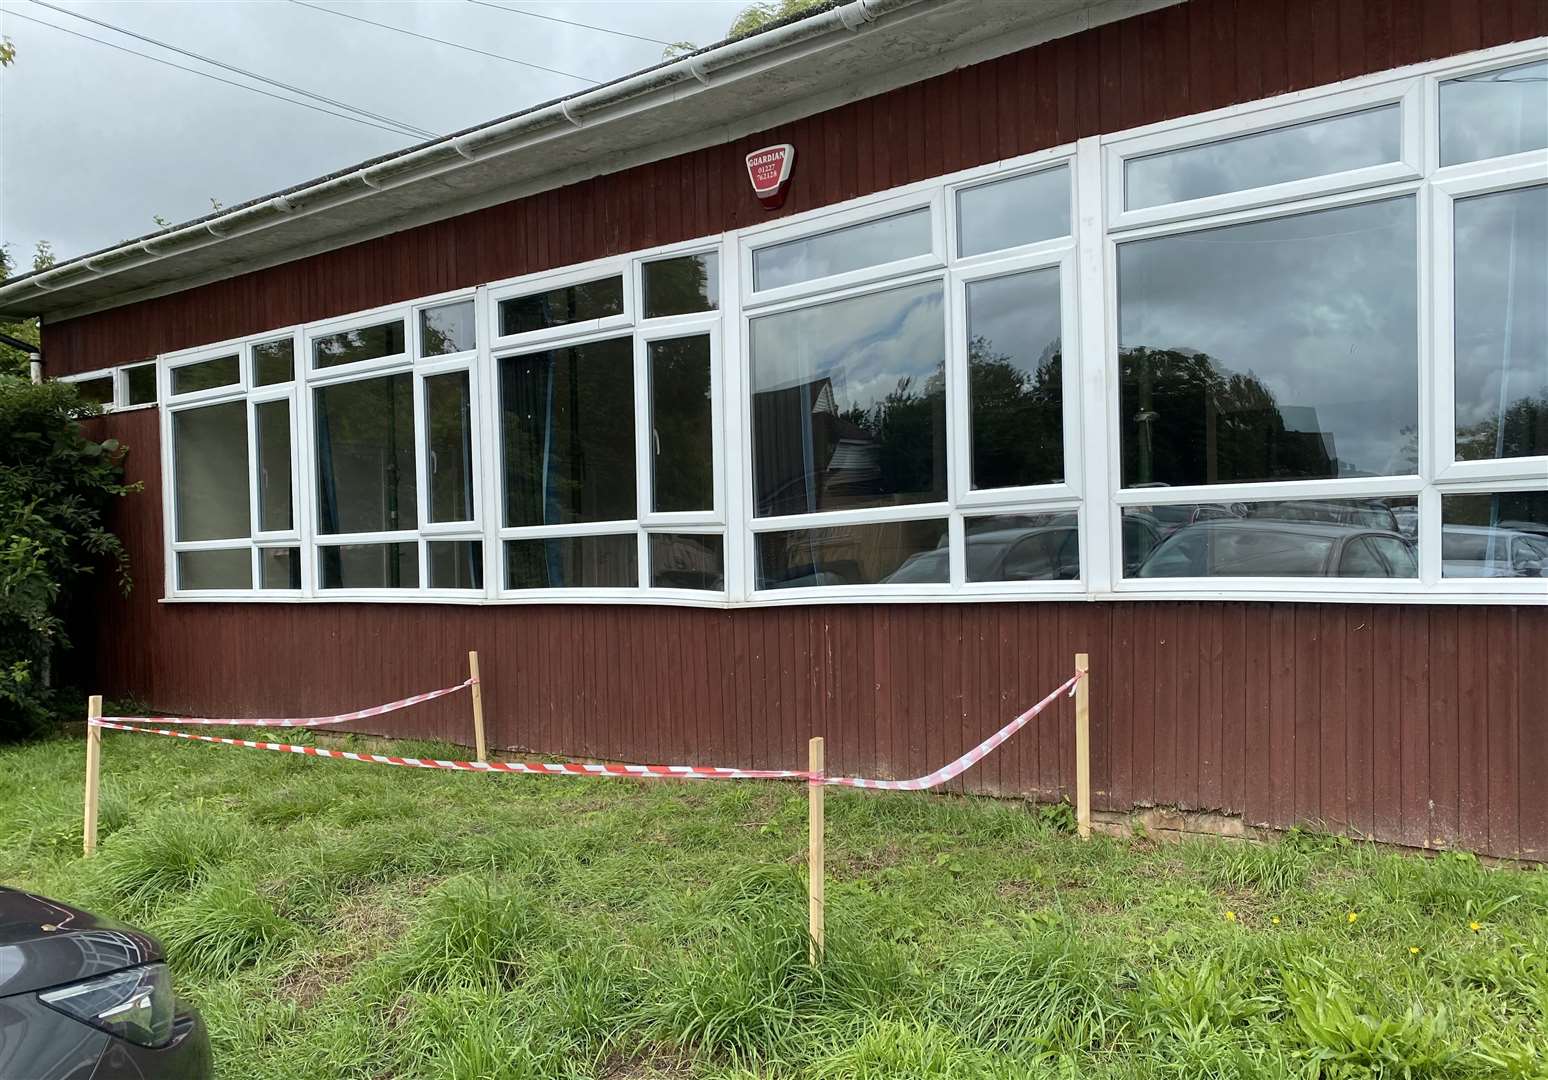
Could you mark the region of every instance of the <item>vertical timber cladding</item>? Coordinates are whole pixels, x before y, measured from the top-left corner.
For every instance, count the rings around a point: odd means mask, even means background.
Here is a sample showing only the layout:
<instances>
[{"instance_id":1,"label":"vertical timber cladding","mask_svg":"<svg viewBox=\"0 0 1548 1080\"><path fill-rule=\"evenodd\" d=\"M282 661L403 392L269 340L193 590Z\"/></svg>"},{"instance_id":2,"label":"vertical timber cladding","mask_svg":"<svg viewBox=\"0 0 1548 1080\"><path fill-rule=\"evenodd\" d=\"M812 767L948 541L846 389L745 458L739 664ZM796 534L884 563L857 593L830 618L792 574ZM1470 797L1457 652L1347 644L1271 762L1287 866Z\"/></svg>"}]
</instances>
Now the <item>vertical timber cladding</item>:
<instances>
[{"instance_id":1,"label":"vertical timber cladding","mask_svg":"<svg viewBox=\"0 0 1548 1080\"><path fill-rule=\"evenodd\" d=\"M820 605L724 610L635 605L480 606L373 603L159 603L162 546L156 412L144 409L93 421L94 431L130 445L129 480L144 483L113 522L129 549L136 586L127 599L104 586L94 617L76 630L77 653L102 679L93 690L153 702L158 709L236 715L316 715L373 704L465 678L466 651L479 649L491 745L614 760L801 768L809 736L826 737L830 772L921 775L971 746L1071 674L1075 652L1092 654L1092 800L1099 811L1163 804L1241 814L1248 823L1284 827L1309 820L1386 841L1548 861L1548 667L1531 659L1548 655L1548 608L1149 601ZM1073 796L1073 702L1063 699L950 789L1053 799ZM472 744L471 703L460 695L396 714L370 731Z\"/></svg>"},{"instance_id":2,"label":"vertical timber cladding","mask_svg":"<svg viewBox=\"0 0 1548 1080\"><path fill-rule=\"evenodd\" d=\"M731 229L1075 140L1548 33L1548 7L1537 0L1193 0L994 59L743 138L176 294L50 325L44 337L51 372L58 375L217 341ZM743 157L756 148L786 141L799 147L803 163L781 211L765 211L750 191Z\"/></svg>"}]
</instances>

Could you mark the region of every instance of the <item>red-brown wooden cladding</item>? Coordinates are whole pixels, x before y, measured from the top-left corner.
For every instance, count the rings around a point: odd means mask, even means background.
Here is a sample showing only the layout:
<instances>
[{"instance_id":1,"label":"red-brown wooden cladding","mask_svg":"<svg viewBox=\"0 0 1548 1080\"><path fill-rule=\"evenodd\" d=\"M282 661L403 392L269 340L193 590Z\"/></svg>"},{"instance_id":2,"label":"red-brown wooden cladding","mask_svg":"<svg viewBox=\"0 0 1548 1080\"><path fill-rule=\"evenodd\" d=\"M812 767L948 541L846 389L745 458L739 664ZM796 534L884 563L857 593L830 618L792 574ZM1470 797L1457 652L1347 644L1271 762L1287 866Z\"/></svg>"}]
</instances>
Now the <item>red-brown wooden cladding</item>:
<instances>
[{"instance_id":1,"label":"red-brown wooden cladding","mask_svg":"<svg viewBox=\"0 0 1548 1080\"><path fill-rule=\"evenodd\" d=\"M160 604L162 537L156 413L141 410L92 422L129 445L128 474L146 488L126 500L114 523L130 552L137 587L126 600L107 590L78 632L78 667L94 672L98 690L152 702L160 709L220 715L309 715L352 709L455 682L464 676L467 649L480 650L491 745L634 762L800 767L809 735L826 736L831 770L892 777L920 775L963 751L1068 676L1077 650L1093 655L1093 801L1100 810L1167 804L1243 815L1249 823L1279 826L1313 821L1412 846L1461 846L1499 856L1548 859L1548 638L1548 608L1151 602L806 606L725 611L625 605L465 606L418 604ZM953 789L1051 799L1069 795L1074 774L1071 706L1063 700ZM460 696L379 720L377 733L471 742L470 703ZM297 762L297 769L355 767Z\"/></svg>"},{"instance_id":2,"label":"red-brown wooden cladding","mask_svg":"<svg viewBox=\"0 0 1548 1080\"><path fill-rule=\"evenodd\" d=\"M62 375L656 245L720 233L770 218L753 196L740 160L748 151L771 142L792 141L801 155L782 214L797 213L903 184L1096 135L1547 33L1548 4L1535 0L1194 0L1037 46L736 140L172 295L50 325L43 336L50 373Z\"/></svg>"}]
</instances>

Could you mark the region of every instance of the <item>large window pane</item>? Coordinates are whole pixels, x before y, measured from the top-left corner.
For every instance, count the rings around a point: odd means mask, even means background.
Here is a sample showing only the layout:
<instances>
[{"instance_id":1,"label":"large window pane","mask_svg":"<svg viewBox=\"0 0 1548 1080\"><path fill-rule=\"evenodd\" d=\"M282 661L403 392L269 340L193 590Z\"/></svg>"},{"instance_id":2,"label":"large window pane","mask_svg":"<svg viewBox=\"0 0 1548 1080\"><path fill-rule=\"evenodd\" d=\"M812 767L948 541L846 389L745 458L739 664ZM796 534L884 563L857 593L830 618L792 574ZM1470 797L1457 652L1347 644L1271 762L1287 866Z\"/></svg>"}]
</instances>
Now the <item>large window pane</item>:
<instances>
[{"instance_id":1,"label":"large window pane","mask_svg":"<svg viewBox=\"0 0 1548 1080\"><path fill-rule=\"evenodd\" d=\"M755 251L753 257L754 289L761 291L801 283L930 253L932 249L930 209L920 209L770 246Z\"/></svg>"},{"instance_id":2,"label":"large window pane","mask_svg":"<svg viewBox=\"0 0 1548 1080\"><path fill-rule=\"evenodd\" d=\"M653 341L647 347L652 433L652 464L653 510L660 512L713 510L713 444L711 390L711 352L709 336L699 336Z\"/></svg>"},{"instance_id":3,"label":"large window pane","mask_svg":"<svg viewBox=\"0 0 1548 1080\"><path fill-rule=\"evenodd\" d=\"M966 257L1070 235L1070 180L1068 167L1062 166L959 190L957 197L958 255Z\"/></svg>"},{"instance_id":4,"label":"large window pane","mask_svg":"<svg viewBox=\"0 0 1548 1080\"><path fill-rule=\"evenodd\" d=\"M1548 454L1548 185L1458 199L1454 206L1455 246L1455 392L1456 458L1463 460L1507 458ZM1543 87L1542 108L1548 111L1548 86Z\"/></svg>"},{"instance_id":5,"label":"large window pane","mask_svg":"<svg viewBox=\"0 0 1548 1080\"><path fill-rule=\"evenodd\" d=\"M124 374L126 396L125 404L131 406L156 403L157 399L157 366L153 363L126 368Z\"/></svg>"},{"instance_id":6,"label":"large window pane","mask_svg":"<svg viewBox=\"0 0 1548 1080\"><path fill-rule=\"evenodd\" d=\"M289 401L258 402L255 408L259 495L259 530L264 531L287 531L293 528L290 411Z\"/></svg>"},{"instance_id":7,"label":"large window pane","mask_svg":"<svg viewBox=\"0 0 1548 1080\"><path fill-rule=\"evenodd\" d=\"M1456 578L1548 578L1548 489L1541 490L1443 496L1442 501L1442 576Z\"/></svg>"},{"instance_id":8,"label":"large window pane","mask_svg":"<svg viewBox=\"0 0 1548 1080\"><path fill-rule=\"evenodd\" d=\"M756 538L756 589L800 588L846 585L948 583L950 570L946 560L947 522L943 519L827 527L758 534Z\"/></svg>"},{"instance_id":9,"label":"large window pane","mask_svg":"<svg viewBox=\"0 0 1548 1080\"><path fill-rule=\"evenodd\" d=\"M420 312L421 356L431 357L469 351L476 347L476 334L474 302L470 299L425 309Z\"/></svg>"},{"instance_id":10,"label":"large window pane","mask_svg":"<svg viewBox=\"0 0 1548 1080\"><path fill-rule=\"evenodd\" d=\"M1123 483L1132 487L1414 473L1417 469L1417 267L1414 199L1407 197L1128 243L1119 246L1118 269Z\"/></svg>"},{"instance_id":11,"label":"large window pane","mask_svg":"<svg viewBox=\"0 0 1548 1080\"><path fill-rule=\"evenodd\" d=\"M351 363L400 355L405 352L404 323L400 318L381 324L357 328L317 338L312 342L314 367L325 368Z\"/></svg>"},{"instance_id":12,"label":"large window pane","mask_svg":"<svg viewBox=\"0 0 1548 1080\"><path fill-rule=\"evenodd\" d=\"M181 552L177 556L177 572L178 588L182 590L246 590L252 588L252 554L250 548Z\"/></svg>"},{"instance_id":13,"label":"large window pane","mask_svg":"<svg viewBox=\"0 0 1548 1080\"><path fill-rule=\"evenodd\" d=\"M239 356L230 355L176 367L171 370L171 394L184 394L236 384L240 377Z\"/></svg>"},{"instance_id":14,"label":"large window pane","mask_svg":"<svg viewBox=\"0 0 1548 1080\"><path fill-rule=\"evenodd\" d=\"M403 530L417 528L414 418L411 376L405 373L318 388L315 392L319 518L319 531L324 534Z\"/></svg>"},{"instance_id":15,"label":"large window pane","mask_svg":"<svg viewBox=\"0 0 1548 1080\"><path fill-rule=\"evenodd\" d=\"M240 401L175 412L173 418L177 539L183 541L225 539L249 536L250 522L246 402Z\"/></svg>"},{"instance_id":16,"label":"large window pane","mask_svg":"<svg viewBox=\"0 0 1548 1080\"><path fill-rule=\"evenodd\" d=\"M632 340L626 337L503 359L500 365L506 525L513 526L633 519L636 513Z\"/></svg>"},{"instance_id":17,"label":"large window pane","mask_svg":"<svg viewBox=\"0 0 1548 1080\"><path fill-rule=\"evenodd\" d=\"M1401 157L1401 116L1396 104L1130 159L1124 164L1125 206L1130 210L1201 198L1399 161Z\"/></svg>"},{"instance_id":18,"label":"large window pane","mask_svg":"<svg viewBox=\"0 0 1548 1080\"><path fill-rule=\"evenodd\" d=\"M650 534L649 539L650 567L650 586L657 588L667 588L720 591L724 589L724 542L722 536L709 534Z\"/></svg>"},{"instance_id":19,"label":"large window pane","mask_svg":"<svg viewBox=\"0 0 1548 1080\"><path fill-rule=\"evenodd\" d=\"M294 378L294 342L290 337L254 345L252 351L254 384L260 386L288 382Z\"/></svg>"},{"instance_id":20,"label":"large window pane","mask_svg":"<svg viewBox=\"0 0 1548 1080\"><path fill-rule=\"evenodd\" d=\"M1054 483L1063 479L1060 272L1051 268L969 283L966 287L972 484L975 489Z\"/></svg>"},{"instance_id":21,"label":"large window pane","mask_svg":"<svg viewBox=\"0 0 1548 1080\"><path fill-rule=\"evenodd\" d=\"M642 282L644 317L651 318L716 310L718 306L719 288L718 254L712 252L670 258L644 263L642 267Z\"/></svg>"},{"instance_id":22,"label":"large window pane","mask_svg":"<svg viewBox=\"0 0 1548 1080\"><path fill-rule=\"evenodd\" d=\"M1449 165L1548 147L1548 61L1537 62L1460 77L1440 83L1440 164Z\"/></svg>"},{"instance_id":23,"label":"large window pane","mask_svg":"<svg viewBox=\"0 0 1548 1080\"><path fill-rule=\"evenodd\" d=\"M525 333L573 323L597 320L623 313L623 280L621 275L593 281L580 283L504 300L498 304L500 335Z\"/></svg>"},{"instance_id":24,"label":"large window pane","mask_svg":"<svg viewBox=\"0 0 1548 1080\"><path fill-rule=\"evenodd\" d=\"M1008 582L1050 580L1076 580L1080 575L1078 522L1076 512L968 517L964 520L966 580L970 582Z\"/></svg>"},{"instance_id":25,"label":"large window pane","mask_svg":"<svg viewBox=\"0 0 1548 1080\"><path fill-rule=\"evenodd\" d=\"M469 373L464 371L429 377L423 380L427 435L427 481L429 485L429 518L433 522L467 521L474 517L474 473L472 461L472 435Z\"/></svg>"},{"instance_id":26,"label":"large window pane","mask_svg":"<svg viewBox=\"0 0 1548 1080\"><path fill-rule=\"evenodd\" d=\"M323 589L358 589L391 588L414 589L419 587L418 556L417 544L412 542L330 545L319 548L320 582Z\"/></svg>"},{"instance_id":27,"label":"large window pane","mask_svg":"<svg viewBox=\"0 0 1548 1080\"><path fill-rule=\"evenodd\" d=\"M558 588L634 588L639 585L637 536L629 534L506 541L505 545L506 563L506 588L513 589Z\"/></svg>"},{"instance_id":28,"label":"large window pane","mask_svg":"<svg viewBox=\"0 0 1548 1080\"><path fill-rule=\"evenodd\" d=\"M944 500L946 491L943 287L937 282L927 282L753 319L751 323L754 476L757 515L764 516Z\"/></svg>"},{"instance_id":29,"label":"large window pane","mask_svg":"<svg viewBox=\"0 0 1548 1080\"><path fill-rule=\"evenodd\" d=\"M441 541L427 543L429 587L453 589L483 589L482 543L478 541Z\"/></svg>"},{"instance_id":30,"label":"large window pane","mask_svg":"<svg viewBox=\"0 0 1548 1080\"><path fill-rule=\"evenodd\" d=\"M1126 507L1123 512L1124 572L1140 578L1193 577L1416 577L1418 567L1413 543L1402 534L1401 519L1417 510L1413 496L1382 499L1296 500L1194 504L1163 504L1147 507Z\"/></svg>"}]
</instances>

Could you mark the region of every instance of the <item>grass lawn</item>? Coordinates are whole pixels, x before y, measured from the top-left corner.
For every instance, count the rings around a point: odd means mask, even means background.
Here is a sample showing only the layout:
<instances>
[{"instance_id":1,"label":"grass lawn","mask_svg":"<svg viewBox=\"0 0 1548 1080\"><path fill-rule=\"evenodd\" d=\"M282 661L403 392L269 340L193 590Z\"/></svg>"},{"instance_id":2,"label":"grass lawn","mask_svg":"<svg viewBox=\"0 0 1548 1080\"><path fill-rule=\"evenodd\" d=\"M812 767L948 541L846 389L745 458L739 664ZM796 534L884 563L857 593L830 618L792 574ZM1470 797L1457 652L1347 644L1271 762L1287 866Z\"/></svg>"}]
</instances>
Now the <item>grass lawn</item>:
<instances>
[{"instance_id":1,"label":"grass lawn","mask_svg":"<svg viewBox=\"0 0 1548 1080\"><path fill-rule=\"evenodd\" d=\"M1426 859L1304 834L1267 848L1212 841L1160 846L1142 837L1079 842L1066 832L1067 812L983 800L849 791L828 792L829 960L819 973L805 965L805 790L798 785L604 780L431 773L106 733L102 845L93 861L79 859L83 743L64 739L0 751L0 879L144 925L167 942L180 986L204 1010L226 1078L384 1077L851 1080L1197 1077L1545 1077L1548 1045L1548 874L1486 868L1465 854ZM457 757L450 748L401 743L399 753Z\"/></svg>"}]
</instances>

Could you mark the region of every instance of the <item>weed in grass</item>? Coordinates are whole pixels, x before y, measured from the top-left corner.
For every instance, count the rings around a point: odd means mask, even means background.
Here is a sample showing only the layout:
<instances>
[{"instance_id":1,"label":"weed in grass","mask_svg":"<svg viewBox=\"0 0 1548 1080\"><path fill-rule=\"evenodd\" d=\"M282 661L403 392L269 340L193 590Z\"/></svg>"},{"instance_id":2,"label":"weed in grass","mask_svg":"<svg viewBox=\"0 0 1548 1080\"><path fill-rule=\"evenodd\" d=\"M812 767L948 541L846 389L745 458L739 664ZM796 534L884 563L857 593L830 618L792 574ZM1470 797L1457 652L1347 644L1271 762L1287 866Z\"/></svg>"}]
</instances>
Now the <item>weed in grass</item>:
<instances>
[{"instance_id":1,"label":"weed in grass","mask_svg":"<svg viewBox=\"0 0 1548 1080\"><path fill-rule=\"evenodd\" d=\"M1353 1080L1381 1075L1400 1076L1408 1080L1451 1075L1464 1057L1450 1036L1445 1009L1414 1002L1400 1012L1381 1009L1351 987L1323 962L1307 960L1296 970L1284 971L1286 1005L1302 1046L1301 1056L1329 1080Z\"/></svg>"},{"instance_id":2,"label":"weed in grass","mask_svg":"<svg viewBox=\"0 0 1548 1080\"><path fill-rule=\"evenodd\" d=\"M223 870L200 884L183 898L159 912L152 925L181 973L194 977L218 978L276 954L298 935L295 927L277 913L272 903L258 892L253 879L239 871Z\"/></svg>"}]
</instances>

